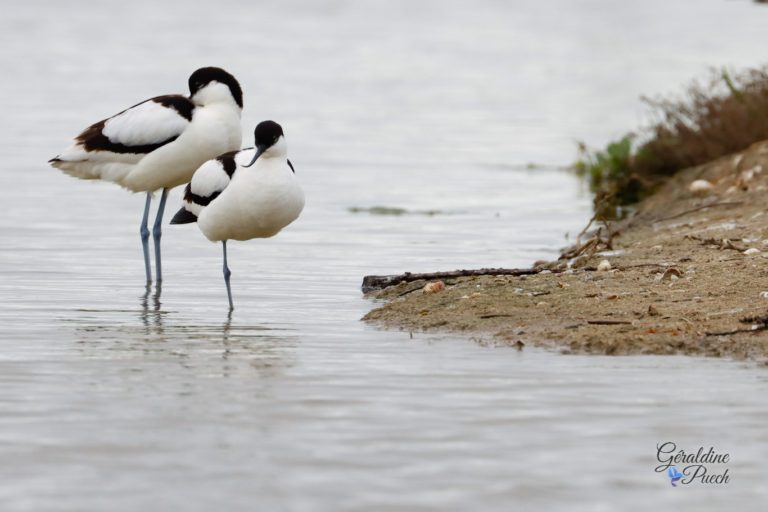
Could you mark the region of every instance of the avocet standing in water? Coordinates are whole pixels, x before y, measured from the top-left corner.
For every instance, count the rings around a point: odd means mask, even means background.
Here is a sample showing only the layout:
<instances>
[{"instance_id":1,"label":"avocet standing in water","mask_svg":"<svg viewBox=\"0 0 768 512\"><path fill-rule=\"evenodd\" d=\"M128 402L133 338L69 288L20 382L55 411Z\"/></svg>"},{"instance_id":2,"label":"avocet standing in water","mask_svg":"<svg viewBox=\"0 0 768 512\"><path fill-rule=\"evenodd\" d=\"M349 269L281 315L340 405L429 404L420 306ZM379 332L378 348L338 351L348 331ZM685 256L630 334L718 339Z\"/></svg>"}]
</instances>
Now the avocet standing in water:
<instances>
[{"instance_id":1,"label":"avocet standing in water","mask_svg":"<svg viewBox=\"0 0 768 512\"><path fill-rule=\"evenodd\" d=\"M148 246L149 231L147 226L152 192L162 189L153 229L157 282L162 281L160 244L162 217L169 189L188 182L197 168L206 161L225 152L241 148L242 137L240 121L243 104L242 91L238 81L224 70L216 67L205 67L195 71L189 78L190 96L166 95L149 99L90 126L77 136L72 146L50 161L51 165L70 175L83 179L98 179L114 182L131 191L147 193L144 211L140 229L147 282L152 280Z\"/></svg>"},{"instance_id":2,"label":"avocet standing in water","mask_svg":"<svg viewBox=\"0 0 768 512\"><path fill-rule=\"evenodd\" d=\"M234 309L231 292L230 281L231 272L227 264L227 241L272 237L298 217L304 206L304 194L298 183L293 166L287 158L287 147L281 126L273 121L262 121L255 129L255 147L227 153L202 165L195 173L185 190L183 206L171 220L171 224L197 223L204 235L213 242L221 241L223 246L223 269L230 309Z\"/></svg>"}]
</instances>

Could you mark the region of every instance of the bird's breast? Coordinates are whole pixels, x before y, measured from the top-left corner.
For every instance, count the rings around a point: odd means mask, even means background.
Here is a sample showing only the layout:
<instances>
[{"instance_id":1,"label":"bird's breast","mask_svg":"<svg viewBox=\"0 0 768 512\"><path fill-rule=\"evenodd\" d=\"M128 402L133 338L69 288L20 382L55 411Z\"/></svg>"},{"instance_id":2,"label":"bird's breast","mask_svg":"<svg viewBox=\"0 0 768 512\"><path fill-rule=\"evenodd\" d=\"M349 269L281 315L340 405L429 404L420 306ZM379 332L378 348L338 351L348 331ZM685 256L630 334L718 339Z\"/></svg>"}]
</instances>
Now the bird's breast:
<instances>
[{"instance_id":1,"label":"bird's breast","mask_svg":"<svg viewBox=\"0 0 768 512\"><path fill-rule=\"evenodd\" d=\"M165 187L170 188L189 182L197 169L205 162L227 152L239 149L242 138L239 111L226 105L215 105L195 108L191 123L176 140L154 151L143 158L138 167L125 178L121 184L134 191L155 190Z\"/></svg>"},{"instance_id":2,"label":"bird's breast","mask_svg":"<svg viewBox=\"0 0 768 512\"><path fill-rule=\"evenodd\" d=\"M297 181L285 164L286 169L242 168L238 170L228 188L202 212L199 221L200 227L209 239L214 240L233 239L240 240L273 236L297 218L303 209L304 203L304 194Z\"/></svg>"}]
</instances>

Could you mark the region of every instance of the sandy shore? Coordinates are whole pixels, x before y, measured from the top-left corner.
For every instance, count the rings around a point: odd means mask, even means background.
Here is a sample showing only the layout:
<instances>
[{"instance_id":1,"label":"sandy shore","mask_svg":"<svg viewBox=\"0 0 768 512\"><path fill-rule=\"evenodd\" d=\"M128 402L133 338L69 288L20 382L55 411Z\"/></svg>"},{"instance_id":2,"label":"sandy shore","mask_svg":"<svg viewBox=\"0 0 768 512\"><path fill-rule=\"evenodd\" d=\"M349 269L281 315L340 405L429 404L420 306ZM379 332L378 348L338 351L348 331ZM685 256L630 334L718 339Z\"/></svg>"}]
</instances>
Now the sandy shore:
<instances>
[{"instance_id":1,"label":"sandy shore","mask_svg":"<svg viewBox=\"0 0 768 512\"><path fill-rule=\"evenodd\" d=\"M634 217L611 225L612 238L605 230L599 239L611 242L609 251L604 243L586 249L581 256L537 265L545 272L521 277L491 276L445 280L446 289L435 293L423 293L425 281L405 283L367 294L371 299L384 299L363 320L391 329L459 331L483 342L555 346L564 352L669 354L678 353L758 359L768 355L768 197L768 140L738 154L680 172L640 205ZM691 183L702 178L713 184L711 192L696 195L689 190Z\"/></svg>"}]
</instances>

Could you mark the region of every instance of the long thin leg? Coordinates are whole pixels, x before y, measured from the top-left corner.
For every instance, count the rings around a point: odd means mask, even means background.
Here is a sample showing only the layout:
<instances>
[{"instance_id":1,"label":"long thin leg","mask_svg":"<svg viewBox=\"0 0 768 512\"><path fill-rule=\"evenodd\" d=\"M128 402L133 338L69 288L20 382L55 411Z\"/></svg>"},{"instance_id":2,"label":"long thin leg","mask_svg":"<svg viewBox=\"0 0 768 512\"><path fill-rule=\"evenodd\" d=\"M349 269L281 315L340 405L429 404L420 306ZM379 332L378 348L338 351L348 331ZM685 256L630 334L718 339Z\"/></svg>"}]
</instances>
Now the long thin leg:
<instances>
[{"instance_id":1,"label":"long thin leg","mask_svg":"<svg viewBox=\"0 0 768 512\"><path fill-rule=\"evenodd\" d=\"M227 264L227 255L226 240L222 241L223 247L223 255L224 259L223 268L224 277L226 285L229 303L230 311L234 309L232 297L231 293L230 280L231 272Z\"/></svg>"},{"instance_id":2,"label":"long thin leg","mask_svg":"<svg viewBox=\"0 0 768 512\"><path fill-rule=\"evenodd\" d=\"M162 191L154 225L153 226L153 234L155 253L156 279L159 284L162 280L161 251L160 242L162 234L161 229L163 214L169 189L165 188Z\"/></svg>"},{"instance_id":3,"label":"long thin leg","mask_svg":"<svg viewBox=\"0 0 768 512\"><path fill-rule=\"evenodd\" d=\"M147 194L144 212L140 228L140 232L142 243L145 267L146 279L147 284L152 282L152 276L149 258L149 251L148 242L149 236L148 223L149 211L152 195L148 192Z\"/></svg>"}]
</instances>

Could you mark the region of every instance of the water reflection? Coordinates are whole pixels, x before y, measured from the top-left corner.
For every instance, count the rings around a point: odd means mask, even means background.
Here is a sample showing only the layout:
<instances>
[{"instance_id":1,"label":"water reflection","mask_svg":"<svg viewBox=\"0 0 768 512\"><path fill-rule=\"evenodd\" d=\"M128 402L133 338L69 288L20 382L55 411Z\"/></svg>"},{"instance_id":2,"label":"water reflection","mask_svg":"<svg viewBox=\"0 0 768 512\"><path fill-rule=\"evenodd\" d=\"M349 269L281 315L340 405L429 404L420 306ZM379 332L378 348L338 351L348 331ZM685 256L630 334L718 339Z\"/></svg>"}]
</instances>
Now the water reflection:
<instances>
[{"instance_id":1,"label":"water reflection","mask_svg":"<svg viewBox=\"0 0 768 512\"><path fill-rule=\"evenodd\" d=\"M233 321L233 313L229 311L223 314L221 322L190 322L179 313L163 309L161 300L162 286L147 286L140 297L138 310L105 309L101 310L78 310L62 319L62 323L73 330L73 336L84 358L126 359L135 360L140 357L145 357L157 363L157 357L169 357L185 368L198 370L201 364L218 368L217 372L222 376L230 376L234 367L227 364L235 361L239 367L244 362L261 377L275 376L294 364L294 351L299 339L288 329L256 324L238 324Z\"/></svg>"},{"instance_id":2,"label":"water reflection","mask_svg":"<svg viewBox=\"0 0 768 512\"><path fill-rule=\"evenodd\" d=\"M151 294L153 288L152 283L146 283L145 291L141 298L141 312L140 317L146 328L146 335L150 336L150 326L155 327L157 335L163 335L163 330L162 315L160 298L162 291L162 285L160 281L156 285L155 292ZM152 303L150 308L150 293L152 299Z\"/></svg>"}]
</instances>

